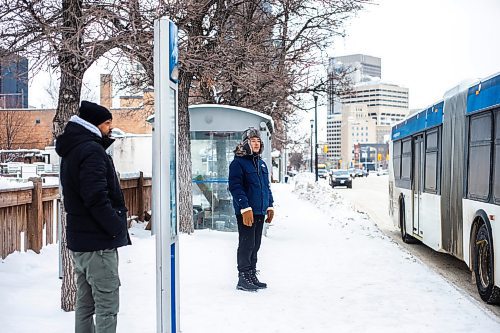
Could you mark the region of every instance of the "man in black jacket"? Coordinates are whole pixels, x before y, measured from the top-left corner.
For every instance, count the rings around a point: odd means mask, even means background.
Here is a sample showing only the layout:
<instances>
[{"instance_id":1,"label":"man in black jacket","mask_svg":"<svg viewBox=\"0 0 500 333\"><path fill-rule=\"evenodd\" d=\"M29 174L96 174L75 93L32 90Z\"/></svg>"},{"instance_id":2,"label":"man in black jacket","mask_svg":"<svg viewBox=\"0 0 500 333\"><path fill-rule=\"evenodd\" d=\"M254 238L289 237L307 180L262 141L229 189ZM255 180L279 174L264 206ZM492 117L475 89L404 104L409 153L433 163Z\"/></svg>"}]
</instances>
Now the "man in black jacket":
<instances>
[{"instance_id":1,"label":"man in black jacket","mask_svg":"<svg viewBox=\"0 0 500 333\"><path fill-rule=\"evenodd\" d=\"M116 332L117 316L119 305L118 247L131 244L127 226L127 211L117 175L111 158L105 151L114 141L110 136L112 128L112 116L108 109L95 103L82 101L79 111L79 116L72 116L61 135L56 139L56 151L61 156L60 177L63 193L64 203L67 214L67 224L66 228L67 246L72 253L77 281L77 296L75 316L75 333L103 332ZM96 314L95 323L93 318Z\"/></svg>"}]
</instances>

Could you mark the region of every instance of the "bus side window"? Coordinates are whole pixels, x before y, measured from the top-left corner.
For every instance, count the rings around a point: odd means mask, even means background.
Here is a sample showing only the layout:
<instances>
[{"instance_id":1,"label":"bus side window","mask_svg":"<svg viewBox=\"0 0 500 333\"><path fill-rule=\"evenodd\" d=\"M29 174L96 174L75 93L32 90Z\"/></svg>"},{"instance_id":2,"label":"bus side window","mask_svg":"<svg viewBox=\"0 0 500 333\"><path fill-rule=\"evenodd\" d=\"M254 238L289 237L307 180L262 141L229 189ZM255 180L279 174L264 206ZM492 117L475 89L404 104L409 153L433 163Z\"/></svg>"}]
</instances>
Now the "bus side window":
<instances>
[{"instance_id":1,"label":"bus side window","mask_svg":"<svg viewBox=\"0 0 500 333\"><path fill-rule=\"evenodd\" d=\"M438 129L426 132L425 165L425 173L424 188L426 192L437 193L437 171L439 170L438 165Z\"/></svg>"},{"instance_id":2,"label":"bus side window","mask_svg":"<svg viewBox=\"0 0 500 333\"><path fill-rule=\"evenodd\" d=\"M469 198L483 201L487 201L489 197L490 171L491 153L491 137L492 121L491 113L487 112L482 114L471 116L470 121L469 150L467 193Z\"/></svg>"},{"instance_id":3,"label":"bus side window","mask_svg":"<svg viewBox=\"0 0 500 333\"><path fill-rule=\"evenodd\" d=\"M495 204L500 204L500 109L497 109L495 113L495 126L494 157L495 155L493 170L494 170L493 189L493 199Z\"/></svg>"},{"instance_id":4,"label":"bus side window","mask_svg":"<svg viewBox=\"0 0 500 333\"><path fill-rule=\"evenodd\" d=\"M401 178L404 182L401 183L401 187L409 189L411 188L411 179L412 157L412 142L411 138L402 142L401 174Z\"/></svg>"},{"instance_id":5,"label":"bus side window","mask_svg":"<svg viewBox=\"0 0 500 333\"><path fill-rule=\"evenodd\" d=\"M394 142L393 149L393 164L394 176L395 180L399 180L401 177L401 140L399 140Z\"/></svg>"}]
</instances>

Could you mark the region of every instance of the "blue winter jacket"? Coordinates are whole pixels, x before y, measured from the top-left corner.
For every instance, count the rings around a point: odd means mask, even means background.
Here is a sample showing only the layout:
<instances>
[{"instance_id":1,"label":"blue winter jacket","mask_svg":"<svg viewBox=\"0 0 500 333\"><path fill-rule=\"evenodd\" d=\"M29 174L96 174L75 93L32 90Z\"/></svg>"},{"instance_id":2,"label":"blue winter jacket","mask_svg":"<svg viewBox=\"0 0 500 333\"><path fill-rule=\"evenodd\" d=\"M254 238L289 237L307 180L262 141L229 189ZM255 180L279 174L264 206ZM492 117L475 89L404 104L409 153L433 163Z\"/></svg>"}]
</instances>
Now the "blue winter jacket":
<instances>
[{"instance_id":1,"label":"blue winter jacket","mask_svg":"<svg viewBox=\"0 0 500 333\"><path fill-rule=\"evenodd\" d=\"M273 198L270 187L269 176L269 172L265 163L258 154L243 156L235 156L229 167L229 189L232 195L234 208L237 215L241 215L241 209L251 207L254 215L265 215L268 208L273 206Z\"/></svg>"}]
</instances>

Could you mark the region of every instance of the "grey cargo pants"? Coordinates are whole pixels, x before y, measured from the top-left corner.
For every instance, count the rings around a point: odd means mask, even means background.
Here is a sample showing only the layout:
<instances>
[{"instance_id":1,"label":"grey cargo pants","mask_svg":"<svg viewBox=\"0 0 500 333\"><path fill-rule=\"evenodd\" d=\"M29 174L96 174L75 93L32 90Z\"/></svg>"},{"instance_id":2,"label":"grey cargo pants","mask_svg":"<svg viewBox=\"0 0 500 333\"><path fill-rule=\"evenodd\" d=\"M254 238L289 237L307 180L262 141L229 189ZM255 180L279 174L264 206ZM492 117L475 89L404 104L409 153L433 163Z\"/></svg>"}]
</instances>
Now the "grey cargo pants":
<instances>
[{"instance_id":1,"label":"grey cargo pants","mask_svg":"<svg viewBox=\"0 0 500 333\"><path fill-rule=\"evenodd\" d=\"M118 254L117 249L110 249L101 251L87 252L72 252L74 263L77 288L77 294L75 316L75 333L103 333L116 332L117 320L117 316L119 309L119 290L120 282L118 274ZM93 317L95 313L95 325Z\"/></svg>"}]
</instances>

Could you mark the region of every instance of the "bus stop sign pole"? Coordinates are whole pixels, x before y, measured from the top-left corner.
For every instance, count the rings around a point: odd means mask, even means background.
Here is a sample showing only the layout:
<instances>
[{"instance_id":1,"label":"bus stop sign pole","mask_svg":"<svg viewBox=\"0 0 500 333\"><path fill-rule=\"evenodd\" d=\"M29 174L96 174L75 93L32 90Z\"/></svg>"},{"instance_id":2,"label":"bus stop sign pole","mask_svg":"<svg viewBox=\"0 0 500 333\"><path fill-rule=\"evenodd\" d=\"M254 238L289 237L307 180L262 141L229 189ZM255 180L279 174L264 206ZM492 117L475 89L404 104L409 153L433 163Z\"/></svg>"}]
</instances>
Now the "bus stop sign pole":
<instances>
[{"instance_id":1,"label":"bus stop sign pole","mask_svg":"<svg viewBox=\"0 0 500 333\"><path fill-rule=\"evenodd\" d=\"M156 295L157 333L179 333L179 269L178 264L179 252L177 219L178 215L177 164L177 103L178 75L178 49L177 28L175 24L166 17L155 21L154 30L154 80L155 102L155 116L153 138L153 156L152 207L153 229L156 240Z\"/></svg>"}]
</instances>

